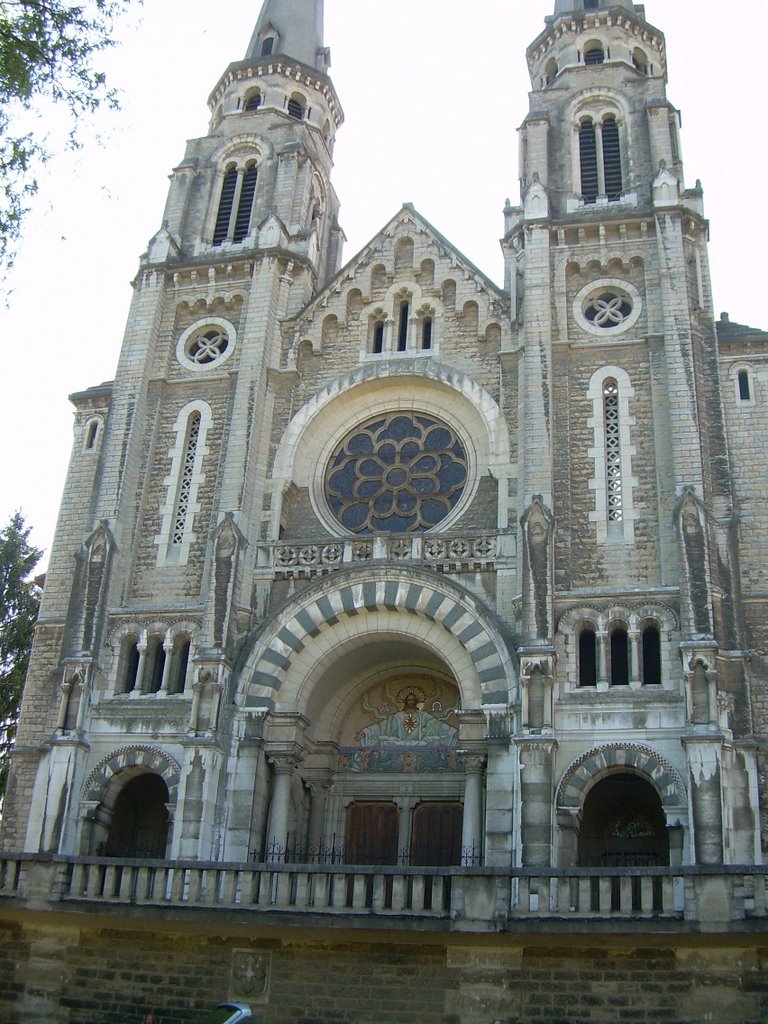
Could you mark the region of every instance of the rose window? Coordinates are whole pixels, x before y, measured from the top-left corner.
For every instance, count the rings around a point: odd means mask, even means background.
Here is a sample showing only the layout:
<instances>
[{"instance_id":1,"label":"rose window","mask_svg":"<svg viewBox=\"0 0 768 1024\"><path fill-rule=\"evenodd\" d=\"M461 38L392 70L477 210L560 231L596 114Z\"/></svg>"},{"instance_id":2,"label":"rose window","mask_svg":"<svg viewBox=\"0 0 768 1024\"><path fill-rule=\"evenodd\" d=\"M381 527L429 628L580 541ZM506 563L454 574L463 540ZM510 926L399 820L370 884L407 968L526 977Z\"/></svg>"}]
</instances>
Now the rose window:
<instances>
[{"instance_id":1,"label":"rose window","mask_svg":"<svg viewBox=\"0 0 768 1024\"><path fill-rule=\"evenodd\" d=\"M325 479L325 494L331 511L345 530L357 534L380 532L404 533L428 530L446 518L460 499L467 481L468 469L466 451L455 431L442 421L427 415L398 412L370 420L349 433L337 447L328 464Z\"/></svg>"},{"instance_id":2,"label":"rose window","mask_svg":"<svg viewBox=\"0 0 768 1024\"><path fill-rule=\"evenodd\" d=\"M187 370L194 372L202 372L218 367L232 356L236 343L236 333L233 325L227 319L216 317L207 317L190 325L180 336L176 345L176 357Z\"/></svg>"},{"instance_id":3,"label":"rose window","mask_svg":"<svg viewBox=\"0 0 768 1024\"><path fill-rule=\"evenodd\" d=\"M591 297L584 309L584 315L587 321L597 327L604 329L615 328L623 325L632 313L633 306L628 296L617 291L605 291Z\"/></svg>"},{"instance_id":4,"label":"rose window","mask_svg":"<svg viewBox=\"0 0 768 1024\"><path fill-rule=\"evenodd\" d=\"M218 327L203 329L197 332L187 341L186 354L190 360L198 365L207 365L216 361L225 353L229 345L229 340L226 332Z\"/></svg>"}]
</instances>

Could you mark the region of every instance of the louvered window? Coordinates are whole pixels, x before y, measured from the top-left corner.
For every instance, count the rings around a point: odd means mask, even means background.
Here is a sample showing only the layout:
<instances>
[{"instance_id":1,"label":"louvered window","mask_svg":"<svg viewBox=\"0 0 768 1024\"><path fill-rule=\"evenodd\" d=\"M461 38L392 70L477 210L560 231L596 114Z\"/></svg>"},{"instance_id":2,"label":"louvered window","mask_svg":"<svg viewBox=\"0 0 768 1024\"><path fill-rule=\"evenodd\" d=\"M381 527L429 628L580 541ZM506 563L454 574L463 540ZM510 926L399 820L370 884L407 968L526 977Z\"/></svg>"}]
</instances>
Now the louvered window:
<instances>
[{"instance_id":1,"label":"louvered window","mask_svg":"<svg viewBox=\"0 0 768 1024\"><path fill-rule=\"evenodd\" d=\"M217 246L222 244L227 239L238 178L238 170L232 166L226 173L223 180L221 194L213 236L213 245Z\"/></svg>"},{"instance_id":2,"label":"louvered window","mask_svg":"<svg viewBox=\"0 0 768 1024\"><path fill-rule=\"evenodd\" d=\"M584 63L589 66L600 65L604 63L605 57L604 50L599 47L593 47L585 52L584 59Z\"/></svg>"},{"instance_id":3,"label":"louvered window","mask_svg":"<svg viewBox=\"0 0 768 1024\"><path fill-rule=\"evenodd\" d=\"M585 202L590 203L596 202L599 190L596 129L594 123L590 120L586 120L581 123L579 133L581 182L581 192Z\"/></svg>"},{"instance_id":4,"label":"louvered window","mask_svg":"<svg viewBox=\"0 0 768 1024\"><path fill-rule=\"evenodd\" d=\"M247 235L250 227L251 215L258 174L256 165L252 164L246 170L243 176L237 213L235 220L233 235L233 241L237 243L243 241Z\"/></svg>"},{"instance_id":5,"label":"louvered window","mask_svg":"<svg viewBox=\"0 0 768 1024\"><path fill-rule=\"evenodd\" d=\"M618 126L613 116L606 116L602 124L602 142L605 185L605 193L608 199L614 201L619 199L622 191L622 176Z\"/></svg>"},{"instance_id":6,"label":"louvered window","mask_svg":"<svg viewBox=\"0 0 768 1024\"><path fill-rule=\"evenodd\" d=\"M603 386L604 422L605 435L607 508L609 522L621 522L623 517L622 471L621 460L618 385L614 379L607 379Z\"/></svg>"},{"instance_id":7,"label":"louvered window","mask_svg":"<svg viewBox=\"0 0 768 1024\"><path fill-rule=\"evenodd\" d=\"M201 413L194 413L190 419L185 445L171 540L172 545L181 545L185 538L185 530L190 512L190 501L201 421Z\"/></svg>"},{"instance_id":8,"label":"louvered window","mask_svg":"<svg viewBox=\"0 0 768 1024\"><path fill-rule=\"evenodd\" d=\"M304 108L300 101L292 97L288 102L287 109L290 116L298 120L302 120L304 116Z\"/></svg>"},{"instance_id":9,"label":"louvered window","mask_svg":"<svg viewBox=\"0 0 768 1024\"><path fill-rule=\"evenodd\" d=\"M262 97L260 92L255 92L247 98L244 108L246 112L254 111L259 109L262 103Z\"/></svg>"}]
</instances>

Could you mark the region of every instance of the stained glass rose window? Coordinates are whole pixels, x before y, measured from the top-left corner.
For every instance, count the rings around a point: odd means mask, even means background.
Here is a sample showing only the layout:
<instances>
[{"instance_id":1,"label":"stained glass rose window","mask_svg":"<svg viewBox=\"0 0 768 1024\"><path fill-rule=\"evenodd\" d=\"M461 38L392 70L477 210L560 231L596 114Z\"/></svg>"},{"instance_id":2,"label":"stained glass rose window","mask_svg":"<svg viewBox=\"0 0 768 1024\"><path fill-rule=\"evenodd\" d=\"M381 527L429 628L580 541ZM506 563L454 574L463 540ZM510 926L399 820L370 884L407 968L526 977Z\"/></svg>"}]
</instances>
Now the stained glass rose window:
<instances>
[{"instance_id":1,"label":"stained glass rose window","mask_svg":"<svg viewBox=\"0 0 768 1024\"><path fill-rule=\"evenodd\" d=\"M372 419L351 431L337 447L328 464L325 479L326 498L333 514L346 531L356 534L380 532L403 533L428 530L446 518L460 499L467 481L467 454L456 432L445 423L429 415L398 412Z\"/></svg>"}]
</instances>

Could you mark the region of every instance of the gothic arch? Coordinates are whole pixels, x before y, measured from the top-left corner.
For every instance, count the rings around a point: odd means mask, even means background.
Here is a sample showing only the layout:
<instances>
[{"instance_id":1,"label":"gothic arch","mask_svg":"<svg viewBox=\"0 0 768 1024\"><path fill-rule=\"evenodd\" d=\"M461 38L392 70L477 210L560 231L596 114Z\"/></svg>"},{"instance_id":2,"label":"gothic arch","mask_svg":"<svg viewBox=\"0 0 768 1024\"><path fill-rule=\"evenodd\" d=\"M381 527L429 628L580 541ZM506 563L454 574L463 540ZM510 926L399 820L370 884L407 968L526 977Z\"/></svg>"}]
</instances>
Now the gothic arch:
<instances>
[{"instance_id":1,"label":"gothic arch","mask_svg":"<svg viewBox=\"0 0 768 1024\"><path fill-rule=\"evenodd\" d=\"M687 795L680 775L668 760L648 746L635 743L603 744L586 752L572 762L564 772L557 789L556 804L559 809L578 810L583 806L584 799L593 786L612 771L621 770L634 771L651 783L658 793L665 811L678 813L687 807Z\"/></svg>"},{"instance_id":2,"label":"gothic arch","mask_svg":"<svg viewBox=\"0 0 768 1024\"><path fill-rule=\"evenodd\" d=\"M517 660L494 616L471 594L452 581L418 569L367 569L333 574L289 601L277 615L251 640L237 673L235 703L252 707L274 707L279 694L281 707L305 709L314 669L328 654L354 638L405 638L413 640L453 667L464 706L478 706L483 703L507 703L517 683Z\"/></svg>"},{"instance_id":3,"label":"gothic arch","mask_svg":"<svg viewBox=\"0 0 768 1024\"><path fill-rule=\"evenodd\" d=\"M127 769L144 769L158 774L167 785L169 796L169 804L176 805L181 769L177 761L160 748L147 746L133 746L119 749L106 757L94 768L83 785L81 792L81 798L86 801L99 804L103 802L108 786L114 777Z\"/></svg>"}]
</instances>

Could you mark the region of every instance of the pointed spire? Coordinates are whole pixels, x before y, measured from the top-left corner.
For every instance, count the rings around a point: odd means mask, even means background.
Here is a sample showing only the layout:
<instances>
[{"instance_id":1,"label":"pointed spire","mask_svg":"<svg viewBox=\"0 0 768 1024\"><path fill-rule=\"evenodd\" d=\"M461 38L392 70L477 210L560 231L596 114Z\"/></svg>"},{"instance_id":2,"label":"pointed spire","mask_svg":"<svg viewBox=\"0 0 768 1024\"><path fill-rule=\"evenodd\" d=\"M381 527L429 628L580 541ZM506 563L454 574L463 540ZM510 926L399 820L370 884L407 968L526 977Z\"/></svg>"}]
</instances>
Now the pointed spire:
<instances>
[{"instance_id":1,"label":"pointed spire","mask_svg":"<svg viewBox=\"0 0 768 1024\"><path fill-rule=\"evenodd\" d=\"M295 59L310 67L325 71L329 65L328 52L323 43L324 0L265 0L246 55L246 60L255 60L270 54L282 54Z\"/></svg>"}]
</instances>

